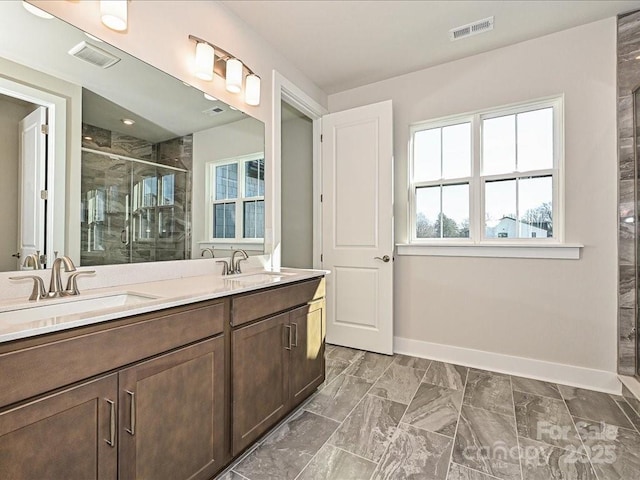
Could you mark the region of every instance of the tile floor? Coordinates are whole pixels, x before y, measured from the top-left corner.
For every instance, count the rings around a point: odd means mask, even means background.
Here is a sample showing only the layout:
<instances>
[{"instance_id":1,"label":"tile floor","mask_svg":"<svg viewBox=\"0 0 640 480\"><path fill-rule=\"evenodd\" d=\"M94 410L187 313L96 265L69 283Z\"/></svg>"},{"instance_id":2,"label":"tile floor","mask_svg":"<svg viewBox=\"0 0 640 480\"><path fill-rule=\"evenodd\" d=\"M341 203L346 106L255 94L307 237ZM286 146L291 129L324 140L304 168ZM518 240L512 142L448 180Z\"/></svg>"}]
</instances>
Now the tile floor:
<instances>
[{"instance_id":1,"label":"tile floor","mask_svg":"<svg viewBox=\"0 0 640 480\"><path fill-rule=\"evenodd\" d=\"M444 480L640 480L640 402L613 395L401 355L388 356L327 345L327 380L319 390L289 418L221 476L219 480L401 479Z\"/></svg>"}]
</instances>

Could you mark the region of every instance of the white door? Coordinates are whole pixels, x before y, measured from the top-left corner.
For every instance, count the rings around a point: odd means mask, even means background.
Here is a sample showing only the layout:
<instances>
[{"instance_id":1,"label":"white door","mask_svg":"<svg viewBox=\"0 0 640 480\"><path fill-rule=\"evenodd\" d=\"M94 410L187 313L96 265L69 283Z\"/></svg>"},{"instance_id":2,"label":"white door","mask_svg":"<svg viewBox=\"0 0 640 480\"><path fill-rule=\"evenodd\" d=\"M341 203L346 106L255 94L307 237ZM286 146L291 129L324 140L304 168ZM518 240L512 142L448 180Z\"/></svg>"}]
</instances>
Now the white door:
<instances>
[{"instance_id":1,"label":"white door","mask_svg":"<svg viewBox=\"0 0 640 480\"><path fill-rule=\"evenodd\" d=\"M44 253L46 206L45 200L41 198L41 192L45 190L46 174L46 137L41 127L46 124L47 111L46 107L40 107L19 122L20 142L19 148L20 156L19 212L18 245L19 256L17 267L21 269L23 259L28 255L37 251Z\"/></svg>"},{"instance_id":2,"label":"white door","mask_svg":"<svg viewBox=\"0 0 640 480\"><path fill-rule=\"evenodd\" d=\"M393 354L393 170L392 105L391 100L323 116L322 171L323 268L332 271L327 277L327 342L350 347L387 354Z\"/></svg>"}]
</instances>

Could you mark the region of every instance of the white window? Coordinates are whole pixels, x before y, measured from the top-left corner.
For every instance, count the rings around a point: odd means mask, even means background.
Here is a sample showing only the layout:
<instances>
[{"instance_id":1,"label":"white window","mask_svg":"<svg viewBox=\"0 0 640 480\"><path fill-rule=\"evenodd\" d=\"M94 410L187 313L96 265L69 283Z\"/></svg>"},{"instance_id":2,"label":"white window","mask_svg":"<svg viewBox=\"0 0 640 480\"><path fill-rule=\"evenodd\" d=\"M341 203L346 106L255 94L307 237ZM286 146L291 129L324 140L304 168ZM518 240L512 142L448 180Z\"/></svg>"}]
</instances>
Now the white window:
<instances>
[{"instance_id":1,"label":"white window","mask_svg":"<svg viewBox=\"0 0 640 480\"><path fill-rule=\"evenodd\" d=\"M410 174L411 244L446 244L467 245L528 243L537 244L562 241L561 181L562 149L562 98L551 99L417 124L411 127Z\"/></svg>"},{"instance_id":2,"label":"white window","mask_svg":"<svg viewBox=\"0 0 640 480\"><path fill-rule=\"evenodd\" d=\"M207 187L208 209L207 220L208 240L214 244L218 240L233 241L239 243L249 240L262 240L264 236L264 154L260 153L216 162L207 163Z\"/></svg>"}]
</instances>

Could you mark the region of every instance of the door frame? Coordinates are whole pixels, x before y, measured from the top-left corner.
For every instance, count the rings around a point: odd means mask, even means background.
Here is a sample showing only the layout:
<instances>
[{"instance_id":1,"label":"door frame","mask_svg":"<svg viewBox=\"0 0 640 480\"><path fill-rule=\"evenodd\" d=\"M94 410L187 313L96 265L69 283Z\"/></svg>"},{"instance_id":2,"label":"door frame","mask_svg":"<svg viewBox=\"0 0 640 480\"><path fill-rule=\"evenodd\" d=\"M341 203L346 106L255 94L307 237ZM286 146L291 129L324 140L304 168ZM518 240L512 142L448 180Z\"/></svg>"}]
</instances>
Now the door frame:
<instances>
[{"instance_id":1,"label":"door frame","mask_svg":"<svg viewBox=\"0 0 640 480\"><path fill-rule=\"evenodd\" d=\"M322 249L322 205L320 199L322 190L321 149L321 120L323 115L327 114L328 110L318 103L292 82L275 70L273 70L272 81L273 86L272 99L273 106L272 111L272 153L273 165L271 183L271 189L272 207L271 212L272 236L272 242L269 248L265 237L265 246L271 254L271 268L278 269L281 265L281 242L282 238L281 219L281 179L282 167L281 163L282 147L281 137L282 133L281 123L282 119L282 113L281 102L284 101L301 112L312 120L313 137L313 268L317 269L322 267L320 256ZM266 230L264 235L268 238Z\"/></svg>"},{"instance_id":2,"label":"door frame","mask_svg":"<svg viewBox=\"0 0 640 480\"><path fill-rule=\"evenodd\" d=\"M45 237L47 259L53 259L53 252L58 251L60 255L65 253L66 197L66 123L67 119L65 98L4 78L0 78L0 94L12 97L45 107L48 111L48 118L49 132L47 140L47 170L46 175L47 181L48 201L46 215L47 227Z\"/></svg>"}]
</instances>

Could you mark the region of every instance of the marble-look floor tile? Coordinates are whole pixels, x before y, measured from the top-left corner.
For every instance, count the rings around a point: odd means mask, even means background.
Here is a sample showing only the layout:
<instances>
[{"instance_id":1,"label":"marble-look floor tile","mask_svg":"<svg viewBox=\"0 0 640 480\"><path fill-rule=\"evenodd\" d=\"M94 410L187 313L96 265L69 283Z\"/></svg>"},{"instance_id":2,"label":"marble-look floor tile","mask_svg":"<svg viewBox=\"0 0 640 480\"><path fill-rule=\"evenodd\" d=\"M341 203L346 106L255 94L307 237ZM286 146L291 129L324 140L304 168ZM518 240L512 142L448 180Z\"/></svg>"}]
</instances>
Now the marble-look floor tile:
<instances>
[{"instance_id":1,"label":"marble-look floor tile","mask_svg":"<svg viewBox=\"0 0 640 480\"><path fill-rule=\"evenodd\" d=\"M454 436L460 410L462 403L462 391L450 389L429 384L422 383L407 410L402 420L404 422L429 431L434 432L453 437Z\"/></svg>"},{"instance_id":2,"label":"marble-look floor tile","mask_svg":"<svg viewBox=\"0 0 640 480\"><path fill-rule=\"evenodd\" d=\"M321 449L310 463L297 478L297 480L368 480L376 468L376 464L340 449L329 445L324 445Z\"/></svg>"},{"instance_id":3,"label":"marble-look floor tile","mask_svg":"<svg viewBox=\"0 0 640 480\"><path fill-rule=\"evenodd\" d=\"M512 393L510 379L508 376L489 372L470 369L468 374L463 403L478 408L482 408L497 413L505 415L513 415L513 406Z\"/></svg>"},{"instance_id":4,"label":"marble-look floor tile","mask_svg":"<svg viewBox=\"0 0 640 480\"><path fill-rule=\"evenodd\" d=\"M426 371L430 364L431 364L431 360L423 358L415 357L401 354L397 354L394 359L394 363L398 365L410 367Z\"/></svg>"},{"instance_id":5,"label":"marble-look floor tile","mask_svg":"<svg viewBox=\"0 0 640 480\"><path fill-rule=\"evenodd\" d=\"M305 405L305 409L314 413L342 422L364 396L374 383L362 378L341 374L332 382L323 389L315 394L311 401Z\"/></svg>"},{"instance_id":6,"label":"marble-look floor tile","mask_svg":"<svg viewBox=\"0 0 640 480\"><path fill-rule=\"evenodd\" d=\"M517 428L519 436L538 441L554 446L565 448L573 447L576 449L581 447L581 442L571 417L563 401L545 397L514 391L514 397Z\"/></svg>"},{"instance_id":7,"label":"marble-look floor tile","mask_svg":"<svg viewBox=\"0 0 640 480\"><path fill-rule=\"evenodd\" d=\"M467 376L468 368L466 367L441 362L433 361L427 371L423 380L424 382L448 388L459 390L463 390L464 388Z\"/></svg>"},{"instance_id":8,"label":"marble-look floor tile","mask_svg":"<svg viewBox=\"0 0 640 480\"><path fill-rule=\"evenodd\" d=\"M452 459L456 463L497 477L506 480L520 480L521 478L515 420L512 416L498 414L484 409L463 405L455 439Z\"/></svg>"},{"instance_id":9,"label":"marble-look floor tile","mask_svg":"<svg viewBox=\"0 0 640 480\"><path fill-rule=\"evenodd\" d=\"M446 480L495 480L498 478L457 464L452 462L450 466L449 473Z\"/></svg>"},{"instance_id":10,"label":"marble-look floor tile","mask_svg":"<svg viewBox=\"0 0 640 480\"><path fill-rule=\"evenodd\" d=\"M320 388L324 388L329 384L339 375L343 373L350 364L348 361L340 359L330 358L325 358L325 380Z\"/></svg>"},{"instance_id":11,"label":"marble-look floor tile","mask_svg":"<svg viewBox=\"0 0 640 480\"><path fill-rule=\"evenodd\" d=\"M446 479L453 440L449 438L405 424L400 424L389 447L380 461L373 478L377 480L390 480L419 479L442 480Z\"/></svg>"},{"instance_id":12,"label":"marble-look floor tile","mask_svg":"<svg viewBox=\"0 0 640 480\"><path fill-rule=\"evenodd\" d=\"M216 477L215 476L215 480L248 480L243 476L233 471L229 471L225 473Z\"/></svg>"},{"instance_id":13,"label":"marble-look floor tile","mask_svg":"<svg viewBox=\"0 0 640 480\"><path fill-rule=\"evenodd\" d=\"M386 399L366 394L363 399L329 440L330 444L338 447L377 463L387 447L406 408L406 405Z\"/></svg>"},{"instance_id":14,"label":"marble-look floor tile","mask_svg":"<svg viewBox=\"0 0 640 480\"><path fill-rule=\"evenodd\" d=\"M627 480L640 478L640 435L634 430L608 424L585 421L577 424L592 464L600 480Z\"/></svg>"},{"instance_id":15,"label":"marble-look floor tile","mask_svg":"<svg viewBox=\"0 0 640 480\"><path fill-rule=\"evenodd\" d=\"M326 441L335 431L340 426L338 422L314 414L306 411L301 411L300 413L281 426L273 433L255 450L241 462L233 468L234 471L252 480L293 479L298 475Z\"/></svg>"},{"instance_id":16,"label":"marble-look floor tile","mask_svg":"<svg viewBox=\"0 0 640 480\"><path fill-rule=\"evenodd\" d=\"M369 380L374 381L378 379L391 363L394 357L370 352L365 352L365 354L355 359L351 365L345 370L345 374L356 376Z\"/></svg>"},{"instance_id":17,"label":"marble-look floor tile","mask_svg":"<svg viewBox=\"0 0 640 480\"><path fill-rule=\"evenodd\" d=\"M638 415L640 415L640 400L634 396L634 394L624 385L623 384L622 394L625 399L629 405L633 408Z\"/></svg>"},{"instance_id":18,"label":"marble-look floor tile","mask_svg":"<svg viewBox=\"0 0 640 480\"><path fill-rule=\"evenodd\" d=\"M630 405L624 398L615 401L618 405L623 411L639 433L640 433L640 416Z\"/></svg>"},{"instance_id":19,"label":"marble-look floor tile","mask_svg":"<svg viewBox=\"0 0 640 480\"><path fill-rule=\"evenodd\" d=\"M587 456L579 453L579 449L569 450L542 444L525 438L520 438L521 461L523 480L598 480Z\"/></svg>"},{"instance_id":20,"label":"marble-look floor tile","mask_svg":"<svg viewBox=\"0 0 640 480\"><path fill-rule=\"evenodd\" d=\"M634 428L613 398L607 394L584 389L560 385L559 387L561 392L570 412L573 416L591 420L598 422L602 421L610 424L630 428Z\"/></svg>"},{"instance_id":21,"label":"marble-look floor tile","mask_svg":"<svg viewBox=\"0 0 640 480\"><path fill-rule=\"evenodd\" d=\"M424 375L425 371L392 363L374 385L370 393L381 397L386 398L408 405L421 382Z\"/></svg>"},{"instance_id":22,"label":"marble-look floor tile","mask_svg":"<svg viewBox=\"0 0 640 480\"><path fill-rule=\"evenodd\" d=\"M364 351L349 348L340 346L334 346L332 350L326 354L327 358L332 359L342 360L346 361L350 363L354 361L358 358L364 355Z\"/></svg>"},{"instance_id":23,"label":"marble-look floor tile","mask_svg":"<svg viewBox=\"0 0 640 480\"><path fill-rule=\"evenodd\" d=\"M325 355L334 350L336 346L331 344L325 344Z\"/></svg>"},{"instance_id":24,"label":"marble-look floor tile","mask_svg":"<svg viewBox=\"0 0 640 480\"><path fill-rule=\"evenodd\" d=\"M547 382L522 377L512 376L511 378L513 390L536 395L548 397L561 400L562 398L557 385Z\"/></svg>"}]
</instances>

